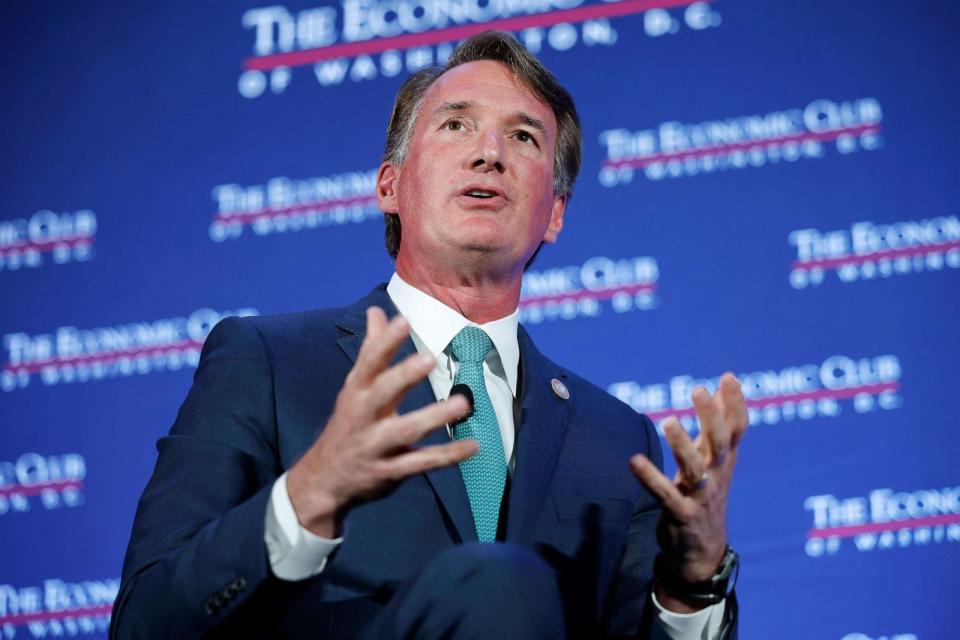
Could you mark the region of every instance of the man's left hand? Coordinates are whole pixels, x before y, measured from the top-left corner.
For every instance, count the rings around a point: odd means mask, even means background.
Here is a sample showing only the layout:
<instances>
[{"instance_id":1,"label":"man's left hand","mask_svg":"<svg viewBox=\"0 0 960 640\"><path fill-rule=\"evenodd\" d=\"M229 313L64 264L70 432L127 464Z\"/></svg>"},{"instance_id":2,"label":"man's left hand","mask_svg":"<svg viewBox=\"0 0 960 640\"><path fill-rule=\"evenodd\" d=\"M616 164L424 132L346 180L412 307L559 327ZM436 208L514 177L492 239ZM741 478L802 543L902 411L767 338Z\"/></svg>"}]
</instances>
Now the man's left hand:
<instances>
[{"instance_id":1,"label":"man's left hand","mask_svg":"<svg viewBox=\"0 0 960 640\"><path fill-rule=\"evenodd\" d=\"M645 455L637 454L630 461L632 471L659 500L663 508L657 527L657 538L666 560L666 569L685 582L700 582L708 579L716 573L726 551L725 517L729 490L736 461L738 447L747 427L746 403L738 381L731 372L721 376L718 393L711 395L704 387L697 387L691 395L702 430L693 441L675 417L668 418L662 427L679 469L671 482ZM667 609L682 613L695 611L701 607L676 598L658 585L656 591L657 600Z\"/></svg>"}]
</instances>

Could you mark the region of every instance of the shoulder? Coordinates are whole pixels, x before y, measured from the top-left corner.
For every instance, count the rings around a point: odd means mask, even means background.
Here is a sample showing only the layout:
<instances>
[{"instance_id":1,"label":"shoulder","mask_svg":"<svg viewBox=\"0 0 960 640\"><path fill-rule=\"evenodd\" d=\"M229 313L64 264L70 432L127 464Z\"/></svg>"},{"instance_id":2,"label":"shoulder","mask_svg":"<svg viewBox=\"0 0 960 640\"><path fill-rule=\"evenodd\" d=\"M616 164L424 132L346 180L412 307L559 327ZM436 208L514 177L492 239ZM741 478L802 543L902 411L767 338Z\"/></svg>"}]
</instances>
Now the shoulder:
<instances>
[{"instance_id":1,"label":"shoulder","mask_svg":"<svg viewBox=\"0 0 960 640\"><path fill-rule=\"evenodd\" d=\"M637 413L634 409L599 386L565 367L565 381L568 386L577 393L582 402L586 402L594 411L601 411L628 421L645 422L650 420L643 414Z\"/></svg>"},{"instance_id":2,"label":"shoulder","mask_svg":"<svg viewBox=\"0 0 960 640\"><path fill-rule=\"evenodd\" d=\"M221 332L251 336L255 334L265 341L271 341L287 338L310 338L329 333L335 333L338 322L344 315L349 307L340 307L270 315L252 316L235 316L223 319L215 328L213 332Z\"/></svg>"},{"instance_id":3,"label":"shoulder","mask_svg":"<svg viewBox=\"0 0 960 640\"><path fill-rule=\"evenodd\" d=\"M342 315L343 309L325 309L304 312L259 316L230 316L223 319L214 326L204 342L203 351L208 352L228 350L232 351L237 350L249 356L300 345L319 345L335 341L337 337L344 334L336 328L336 319Z\"/></svg>"},{"instance_id":4,"label":"shoulder","mask_svg":"<svg viewBox=\"0 0 960 640\"><path fill-rule=\"evenodd\" d=\"M533 373L547 377L556 377L566 388L575 405L581 410L585 408L594 413L600 413L627 423L648 425L652 427L652 423L647 416L638 413L631 407L592 382L543 354L534 343L527 330L521 327L518 336L524 367L530 366Z\"/></svg>"},{"instance_id":5,"label":"shoulder","mask_svg":"<svg viewBox=\"0 0 960 640\"><path fill-rule=\"evenodd\" d=\"M580 412L588 412L591 420L599 424L608 425L612 428L622 428L634 431L638 430L642 431L645 437L655 437L655 426L648 416L637 412L631 407L594 383L564 367L559 367L564 373L563 381L567 386L572 397L576 394L578 407Z\"/></svg>"},{"instance_id":6,"label":"shoulder","mask_svg":"<svg viewBox=\"0 0 960 640\"><path fill-rule=\"evenodd\" d=\"M653 421L584 377L536 352L535 357L542 359L543 370L549 371L563 383L569 396L570 422L565 436L566 446L583 457L606 461L609 467L627 469L626 463L634 453L644 453L656 464L662 468L662 450L659 436Z\"/></svg>"},{"instance_id":7,"label":"shoulder","mask_svg":"<svg viewBox=\"0 0 960 640\"><path fill-rule=\"evenodd\" d=\"M223 341L251 343L255 342L268 351L304 347L321 347L332 344L345 335L360 333L365 325L365 309L369 306L388 306L392 304L386 294L384 285L380 285L360 300L350 305L271 315L255 316L234 316L226 318L217 324L208 336L207 341L215 345Z\"/></svg>"},{"instance_id":8,"label":"shoulder","mask_svg":"<svg viewBox=\"0 0 960 640\"><path fill-rule=\"evenodd\" d=\"M637 412L631 407L599 386L568 368L555 362L535 349L530 349L530 356L541 359L545 370L552 372L568 390L577 419L589 422L593 431L604 430L614 437L625 437L633 441L638 437L649 442L657 439L655 426L648 416Z\"/></svg>"}]
</instances>

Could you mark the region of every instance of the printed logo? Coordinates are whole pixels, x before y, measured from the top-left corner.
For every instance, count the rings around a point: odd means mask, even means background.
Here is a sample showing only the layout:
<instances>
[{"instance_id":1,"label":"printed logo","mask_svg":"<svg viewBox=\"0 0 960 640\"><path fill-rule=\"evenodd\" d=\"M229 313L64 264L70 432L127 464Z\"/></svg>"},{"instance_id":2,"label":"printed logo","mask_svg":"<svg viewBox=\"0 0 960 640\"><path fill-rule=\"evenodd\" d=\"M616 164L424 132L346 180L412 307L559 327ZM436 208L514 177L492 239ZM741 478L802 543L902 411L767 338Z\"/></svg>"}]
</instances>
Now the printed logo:
<instances>
[{"instance_id":1,"label":"printed logo","mask_svg":"<svg viewBox=\"0 0 960 640\"><path fill-rule=\"evenodd\" d=\"M903 399L899 394L901 367L899 359L893 355L884 355L867 358L855 358L843 355L832 355L821 363L787 367L777 370L764 370L738 374L746 400L750 425L771 425L821 418L833 418L841 415L843 400L851 400L853 410L858 413L900 408ZM695 386L703 386L713 393L718 388L719 378L699 379L689 375L673 376L667 383L641 385L635 381L616 382L608 386L608 392L653 420L662 436L662 421L671 416L677 417L688 432L699 431L695 411L690 396Z\"/></svg>"},{"instance_id":2,"label":"printed logo","mask_svg":"<svg viewBox=\"0 0 960 640\"><path fill-rule=\"evenodd\" d=\"M225 317L259 315L255 309L220 312L202 307L188 316L91 329L78 329L72 326L59 327L53 333L32 336L25 333L13 333L3 336L3 345L6 352L6 363L0 375L0 390L11 391L27 387L34 375L39 375L41 381L47 386L65 383L82 383L109 378L141 375L196 366L203 342L214 325Z\"/></svg>"},{"instance_id":3,"label":"printed logo","mask_svg":"<svg viewBox=\"0 0 960 640\"><path fill-rule=\"evenodd\" d=\"M656 294L659 276L658 264L653 257L639 257L624 259L615 259L600 256L587 259L583 264L548 269L541 271L527 271L523 276L520 301L520 320L531 324L551 320L568 320L580 317L597 317L606 305L616 313L638 310L649 310L658 307L659 300Z\"/></svg>"},{"instance_id":4,"label":"printed logo","mask_svg":"<svg viewBox=\"0 0 960 640\"><path fill-rule=\"evenodd\" d=\"M103 635L108 631L112 606L119 590L120 579L90 580L73 583L58 579L48 579L40 586L17 587L9 584L0 584L0 627L3 639L15 639L19 630L26 630L34 638L88 635L93 634Z\"/></svg>"},{"instance_id":5,"label":"printed logo","mask_svg":"<svg viewBox=\"0 0 960 640\"><path fill-rule=\"evenodd\" d=\"M258 236L375 220L382 220L382 214L377 206L375 191L377 169L364 172L348 172L330 176L299 179L275 176L262 185L242 186L235 184L218 185L212 190L212 197L218 206L209 230L210 238L217 243L240 237L247 226Z\"/></svg>"},{"instance_id":6,"label":"printed logo","mask_svg":"<svg viewBox=\"0 0 960 640\"><path fill-rule=\"evenodd\" d=\"M0 517L10 513L19 513L28 512L36 506L49 510L65 507L75 507L84 503L83 482L86 472L86 462L82 455L75 453L56 455L43 455L33 452L21 454L14 462L0 461Z\"/></svg>"},{"instance_id":7,"label":"printed logo","mask_svg":"<svg viewBox=\"0 0 960 640\"><path fill-rule=\"evenodd\" d=\"M829 145L841 154L850 154L859 150L875 150L882 146L881 128L882 110L877 99L869 97L851 101L815 100L804 107L707 121L694 124L672 121L662 123L655 128L636 131L621 128L606 130L600 134L600 142L606 149L606 158L598 175L602 186L611 187L632 183L638 171L651 181L700 175L735 169L753 168L825 157Z\"/></svg>"},{"instance_id":8,"label":"printed logo","mask_svg":"<svg viewBox=\"0 0 960 640\"><path fill-rule=\"evenodd\" d=\"M805 552L812 557L837 554L844 548L862 552L883 551L930 544L960 541L960 485L958 487L897 492L887 488L872 490L867 497L838 498L830 494L811 496L805 500L804 507L813 516L813 527L808 531ZM853 544L844 545L845 540L852 540Z\"/></svg>"},{"instance_id":9,"label":"printed logo","mask_svg":"<svg viewBox=\"0 0 960 640\"><path fill-rule=\"evenodd\" d=\"M90 210L58 213L48 210L41 210L26 218L0 221L0 270L16 271L22 268L37 268L49 263L60 265L72 262L85 262L93 259L95 252L93 247L97 226L96 215Z\"/></svg>"},{"instance_id":10,"label":"printed logo","mask_svg":"<svg viewBox=\"0 0 960 640\"><path fill-rule=\"evenodd\" d=\"M292 82L294 67L311 66L315 80L322 87L340 86L345 82L360 82L412 72L433 64L444 64L457 42L491 28L514 32L522 44L535 55L543 50L566 51L576 46L613 46L631 32L618 33L610 19L642 14L642 33L653 38L688 30L699 31L719 26L722 16L707 2L677 0L342 0L340 7L319 7L293 12L280 5L250 9L242 15L242 25L253 34L253 55L245 60L238 84L239 94L252 99L267 93L282 94Z\"/></svg>"},{"instance_id":11,"label":"printed logo","mask_svg":"<svg viewBox=\"0 0 960 640\"><path fill-rule=\"evenodd\" d=\"M797 249L797 258L793 263L789 279L791 286L797 289L821 285L831 271L841 283L848 283L929 271L960 268L960 220L957 215L882 224L866 221L853 224L850 228L824 232L812 228L792 231L787 240Z\"/></svg>"}]
</instances>

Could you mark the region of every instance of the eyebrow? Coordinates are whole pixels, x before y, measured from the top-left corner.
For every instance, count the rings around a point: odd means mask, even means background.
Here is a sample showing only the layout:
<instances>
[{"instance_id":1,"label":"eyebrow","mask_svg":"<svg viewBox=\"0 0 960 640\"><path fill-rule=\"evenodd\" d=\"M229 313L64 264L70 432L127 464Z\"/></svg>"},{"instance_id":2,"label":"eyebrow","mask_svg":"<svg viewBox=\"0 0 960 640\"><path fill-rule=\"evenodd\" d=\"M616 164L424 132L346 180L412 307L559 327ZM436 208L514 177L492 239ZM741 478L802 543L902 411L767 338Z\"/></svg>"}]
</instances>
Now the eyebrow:
<instances>
[{"instance_id":1,"label":"eyebrow","mask_svg":"<svg viewBox=\"0 0 960 640\"><path fill-rule=\"evenodd\" d=\"M538 130L545 136L547 135L547 130L545 124L540 120L523 112L517 112L512 116L520 122Z\"/></svg>"},{"instance_id":2,"label":"eyebrow","mask_svg":"<svg viewBox=\"0 0 960 640\"><path fill-rule=\"evenodd\" d=\"M453 112L462 112L472 107L473 103L469 101L462 101L458 102L444 102L435 110L434 114L443 114Z\"/></svg>"},{"instance_id":3,"label":"eyebrow","mask_svg":"<svg viewBox=\"0 0 960 640\"><path fill-rule=\"evenodd\" d=\"M521 111L516 111L511 116L512 119L531 127L539 131L545 136L547 135L547 129L545 124L541 120ZM444 102L433 112L438 115L454 112L462 112L468 110L474 106L474 103L469 101L460 101L456 102Z\"/></svg>"}]
</instances>

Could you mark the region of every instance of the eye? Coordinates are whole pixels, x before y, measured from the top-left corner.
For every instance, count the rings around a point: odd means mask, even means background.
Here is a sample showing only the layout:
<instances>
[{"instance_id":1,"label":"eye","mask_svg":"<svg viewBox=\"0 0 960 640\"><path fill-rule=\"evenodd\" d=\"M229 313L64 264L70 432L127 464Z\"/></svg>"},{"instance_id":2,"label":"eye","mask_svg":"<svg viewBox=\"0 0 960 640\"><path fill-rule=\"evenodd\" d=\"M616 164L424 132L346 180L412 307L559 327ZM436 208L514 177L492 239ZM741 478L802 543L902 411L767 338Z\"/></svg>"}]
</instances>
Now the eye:
<instances>
[{"instance_id":1,"label":"eye","mask_svg":"<svg viewBox=\"0 0 960 640\"><path fill-rule=\"evenodd\" d=\"M532 144L536 146L537 142L534 136L530 133L524 130L518 130L514 135L515 139L522 143L527 144Z\"/></svg>"},{"instance_id":2,"label":"eye","mask_svg":"<svg viewBox=\"0 0 960 640\"><path fill-rule=\"evenodd\" d=\"M442 128L446 130L453 131L460 131L465 128L463 122L456 120L449 120L443 124Z\"/></svg>"}]
</instances>

